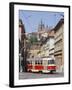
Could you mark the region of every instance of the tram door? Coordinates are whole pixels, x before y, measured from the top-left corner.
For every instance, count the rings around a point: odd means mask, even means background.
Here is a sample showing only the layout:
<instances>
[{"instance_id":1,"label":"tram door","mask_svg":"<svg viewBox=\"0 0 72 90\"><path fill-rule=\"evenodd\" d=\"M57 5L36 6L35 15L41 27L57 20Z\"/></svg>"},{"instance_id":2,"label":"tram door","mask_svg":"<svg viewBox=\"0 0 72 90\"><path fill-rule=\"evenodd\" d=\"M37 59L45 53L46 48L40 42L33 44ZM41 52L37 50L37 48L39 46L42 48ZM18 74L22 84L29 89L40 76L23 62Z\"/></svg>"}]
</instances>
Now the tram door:
<instances>
[{"instance_id":1,"label":"tram door","mask_svg":"<svg viewBox=\"0 0 72 90\"><path fill-rule=\"evenodd\" d=\"M34 71L35 67L35 60L32 60L32 68Z\"/></svg>"},{"instance_id":2,"label":"tram door","mask_svg":"<svg viewBox=\"0 0 72 90\"><path fill-rule=\"evenodd\" d=\"M47 70L47 64L48 66L47 60L43 60L44 71L45 70Z\"/></svg>"}]
</instances>

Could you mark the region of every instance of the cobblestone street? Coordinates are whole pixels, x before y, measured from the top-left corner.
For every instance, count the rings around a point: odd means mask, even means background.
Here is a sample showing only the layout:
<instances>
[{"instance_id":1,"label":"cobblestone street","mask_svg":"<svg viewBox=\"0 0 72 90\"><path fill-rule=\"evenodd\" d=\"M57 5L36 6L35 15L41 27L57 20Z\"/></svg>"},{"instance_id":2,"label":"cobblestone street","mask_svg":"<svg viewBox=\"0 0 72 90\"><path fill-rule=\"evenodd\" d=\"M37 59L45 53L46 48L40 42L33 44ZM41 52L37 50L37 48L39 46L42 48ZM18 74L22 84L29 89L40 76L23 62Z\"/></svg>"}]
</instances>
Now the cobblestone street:
<instances>
[{"instance_id":1,"label":"cobblestone street","mask_svg":"<svg viewBox=\"0 0 72 90\"><path fill-rule=\"evenodd\" d=\"M31 73L27 72L22 72L20 73L19 74L19 79L31 79L44 78L56 78L59 77L57 78L62 77L64 76L64 73L56 73L52 74L48 73L49 74L37 73L33 73L29 72Z\"/></svg>"}]
</instances>

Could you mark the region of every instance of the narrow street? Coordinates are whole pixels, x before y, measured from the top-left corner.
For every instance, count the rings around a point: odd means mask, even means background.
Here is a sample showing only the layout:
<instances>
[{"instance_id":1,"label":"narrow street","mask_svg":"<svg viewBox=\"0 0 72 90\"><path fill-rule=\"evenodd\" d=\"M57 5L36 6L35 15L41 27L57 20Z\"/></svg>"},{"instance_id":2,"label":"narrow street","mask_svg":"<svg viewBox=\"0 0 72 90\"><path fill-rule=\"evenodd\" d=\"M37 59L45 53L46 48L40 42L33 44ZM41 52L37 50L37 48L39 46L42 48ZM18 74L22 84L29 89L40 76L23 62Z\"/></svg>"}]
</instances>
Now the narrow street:
<instances>
[{"instance_id":1,"label":"narrow street","mask_svg":"<svg viewBox=\"0 0 72 90\"><path fill-rule=\"evenodd\" d=\"M29 13L28 15L27 13L28 17L30 13L31 16L30 22L31 22L32 22L31 24L33 24L33 25L27 24L27 26L25 26L25 23L27 22L28 24L28 21L25 21L24 20L22 17L21 18L19 21L19 35L20 33L19 38L19 71L22 73L19 73L19 79L28 79L45 78L56 78L63 77L64 75L64 73L56 73L59 72L64 72L64 47L63 49L64 45L64 13L62 12L61 11L59 16L59 13L53 12L39 12L35 11L37 12L32 13L34 12L27 12ZM45 74L43 73L38 73L26 72L24 71L30 70L32 69L35 70L51 70L49 71L53 70L58 72L52 74L50 73ZM52 19L54 20L55 16L56 13L58 19L59 17L59 19L56 23L56 19L55 22L54 21L50 22L51 23L48 22L50 18L54 18ZM34 23L33 22L32 21L35 19L38 22ZM22 15L20 16L23 16L25 11L21 11L22 13ZM37 27L31 28L29 27L33 26L35 25ZM53 16L49 18L48 19L48 14L49 15ZM42 20L41 17L40 19L41 15L43 15ZM32 17L35 16L35 18ZM52 24L53 22L54 22L54 24ZM47 16L47 19L44 18L46 18ZM61 16L62 14L62 18ZM47 23L44 23L45 22ZM50 27L49 25L50 24ZM38 29L35 29L36 28Z\"/></svg>"},{"instance_id":2,"label":"narrow street","mask_svg":"<svg viewBox=\"0 0 72 90\"><path fill-rule=\"evenodd\" d=\"M49 74L39 73L33 73L29 72L31 73L27 72L22 72L20 73L19 74L19 79L31 79L44 78L56 78L59 77L57 78L62 77L64 76L64 73L56 73L52 74L48 73Z\"/></svg>"}]
</instances>

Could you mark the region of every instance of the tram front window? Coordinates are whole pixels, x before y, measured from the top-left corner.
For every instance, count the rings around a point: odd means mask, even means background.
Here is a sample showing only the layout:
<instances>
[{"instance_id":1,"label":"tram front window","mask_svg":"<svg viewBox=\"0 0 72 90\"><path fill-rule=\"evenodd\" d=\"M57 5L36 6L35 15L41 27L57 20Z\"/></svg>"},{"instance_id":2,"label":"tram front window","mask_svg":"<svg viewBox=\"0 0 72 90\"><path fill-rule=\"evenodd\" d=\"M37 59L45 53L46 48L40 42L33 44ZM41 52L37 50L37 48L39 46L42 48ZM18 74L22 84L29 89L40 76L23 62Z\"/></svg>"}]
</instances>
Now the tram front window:
<instances>
[{"instance_id":1,"label":"tram front window","mask_svg":"<svg viewBox=\"0 0 72 90\"><path fill-rule=\"evenodd\" d=\"M54 60L48 60L48 64L55 64Z\"/></svg>"}]
</instances>

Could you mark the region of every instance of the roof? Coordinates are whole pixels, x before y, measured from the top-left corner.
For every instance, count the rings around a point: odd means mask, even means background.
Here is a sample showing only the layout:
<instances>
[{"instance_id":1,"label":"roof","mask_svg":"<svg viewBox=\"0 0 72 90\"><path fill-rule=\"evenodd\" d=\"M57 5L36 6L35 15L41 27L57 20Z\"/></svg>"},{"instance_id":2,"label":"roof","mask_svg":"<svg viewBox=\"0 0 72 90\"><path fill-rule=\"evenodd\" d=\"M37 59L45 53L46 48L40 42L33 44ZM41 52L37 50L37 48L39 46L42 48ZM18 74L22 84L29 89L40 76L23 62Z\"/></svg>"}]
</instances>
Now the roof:
<instances>
[{"instance_id":1,"label":"roof","mask_svg":"<svg viewBox=\"0 0 72 90\"><path fill-rule=\"evenodd\" d=\"M64 25L64 18L60 19L60 20L57 24L54 29L54 31L57 31L62 25L63 23Z\"/></svg>"},{"instance_id":2,"label":"roof","mask_svg":"<svg viewBox=\"0 0 72 90\"><path fill-rule=\"evenodd\" d=\"M54 29L52 29L48 31L48 37L53 37L54 35Z\"/></svg>"},{"instance_id":3,"label":"roof","mask_svg":"<svg viewBox=\"0 0 72 90\"><path fill-rule=\"evenodd\" d=\"M32 61L40 60L48 60L46 61L51 60L53 60L51 59L56 60L53 58L47 57L49 58L43 57L37 57L35 58L28 58L27 61L28 61L32 60L30 61L34 60Z\"/></svg>"},{"instance_id":4,"label":"roof","mask_svg":"<svg viewBox=\"0 0 72 90\"><path fill-rule=\"evenodd\" d=\"M25 33L25 28L23 23L21 19L19 19L19 27L23 28L22 29L22 33Z\"/></svg>"}]
</instances>

